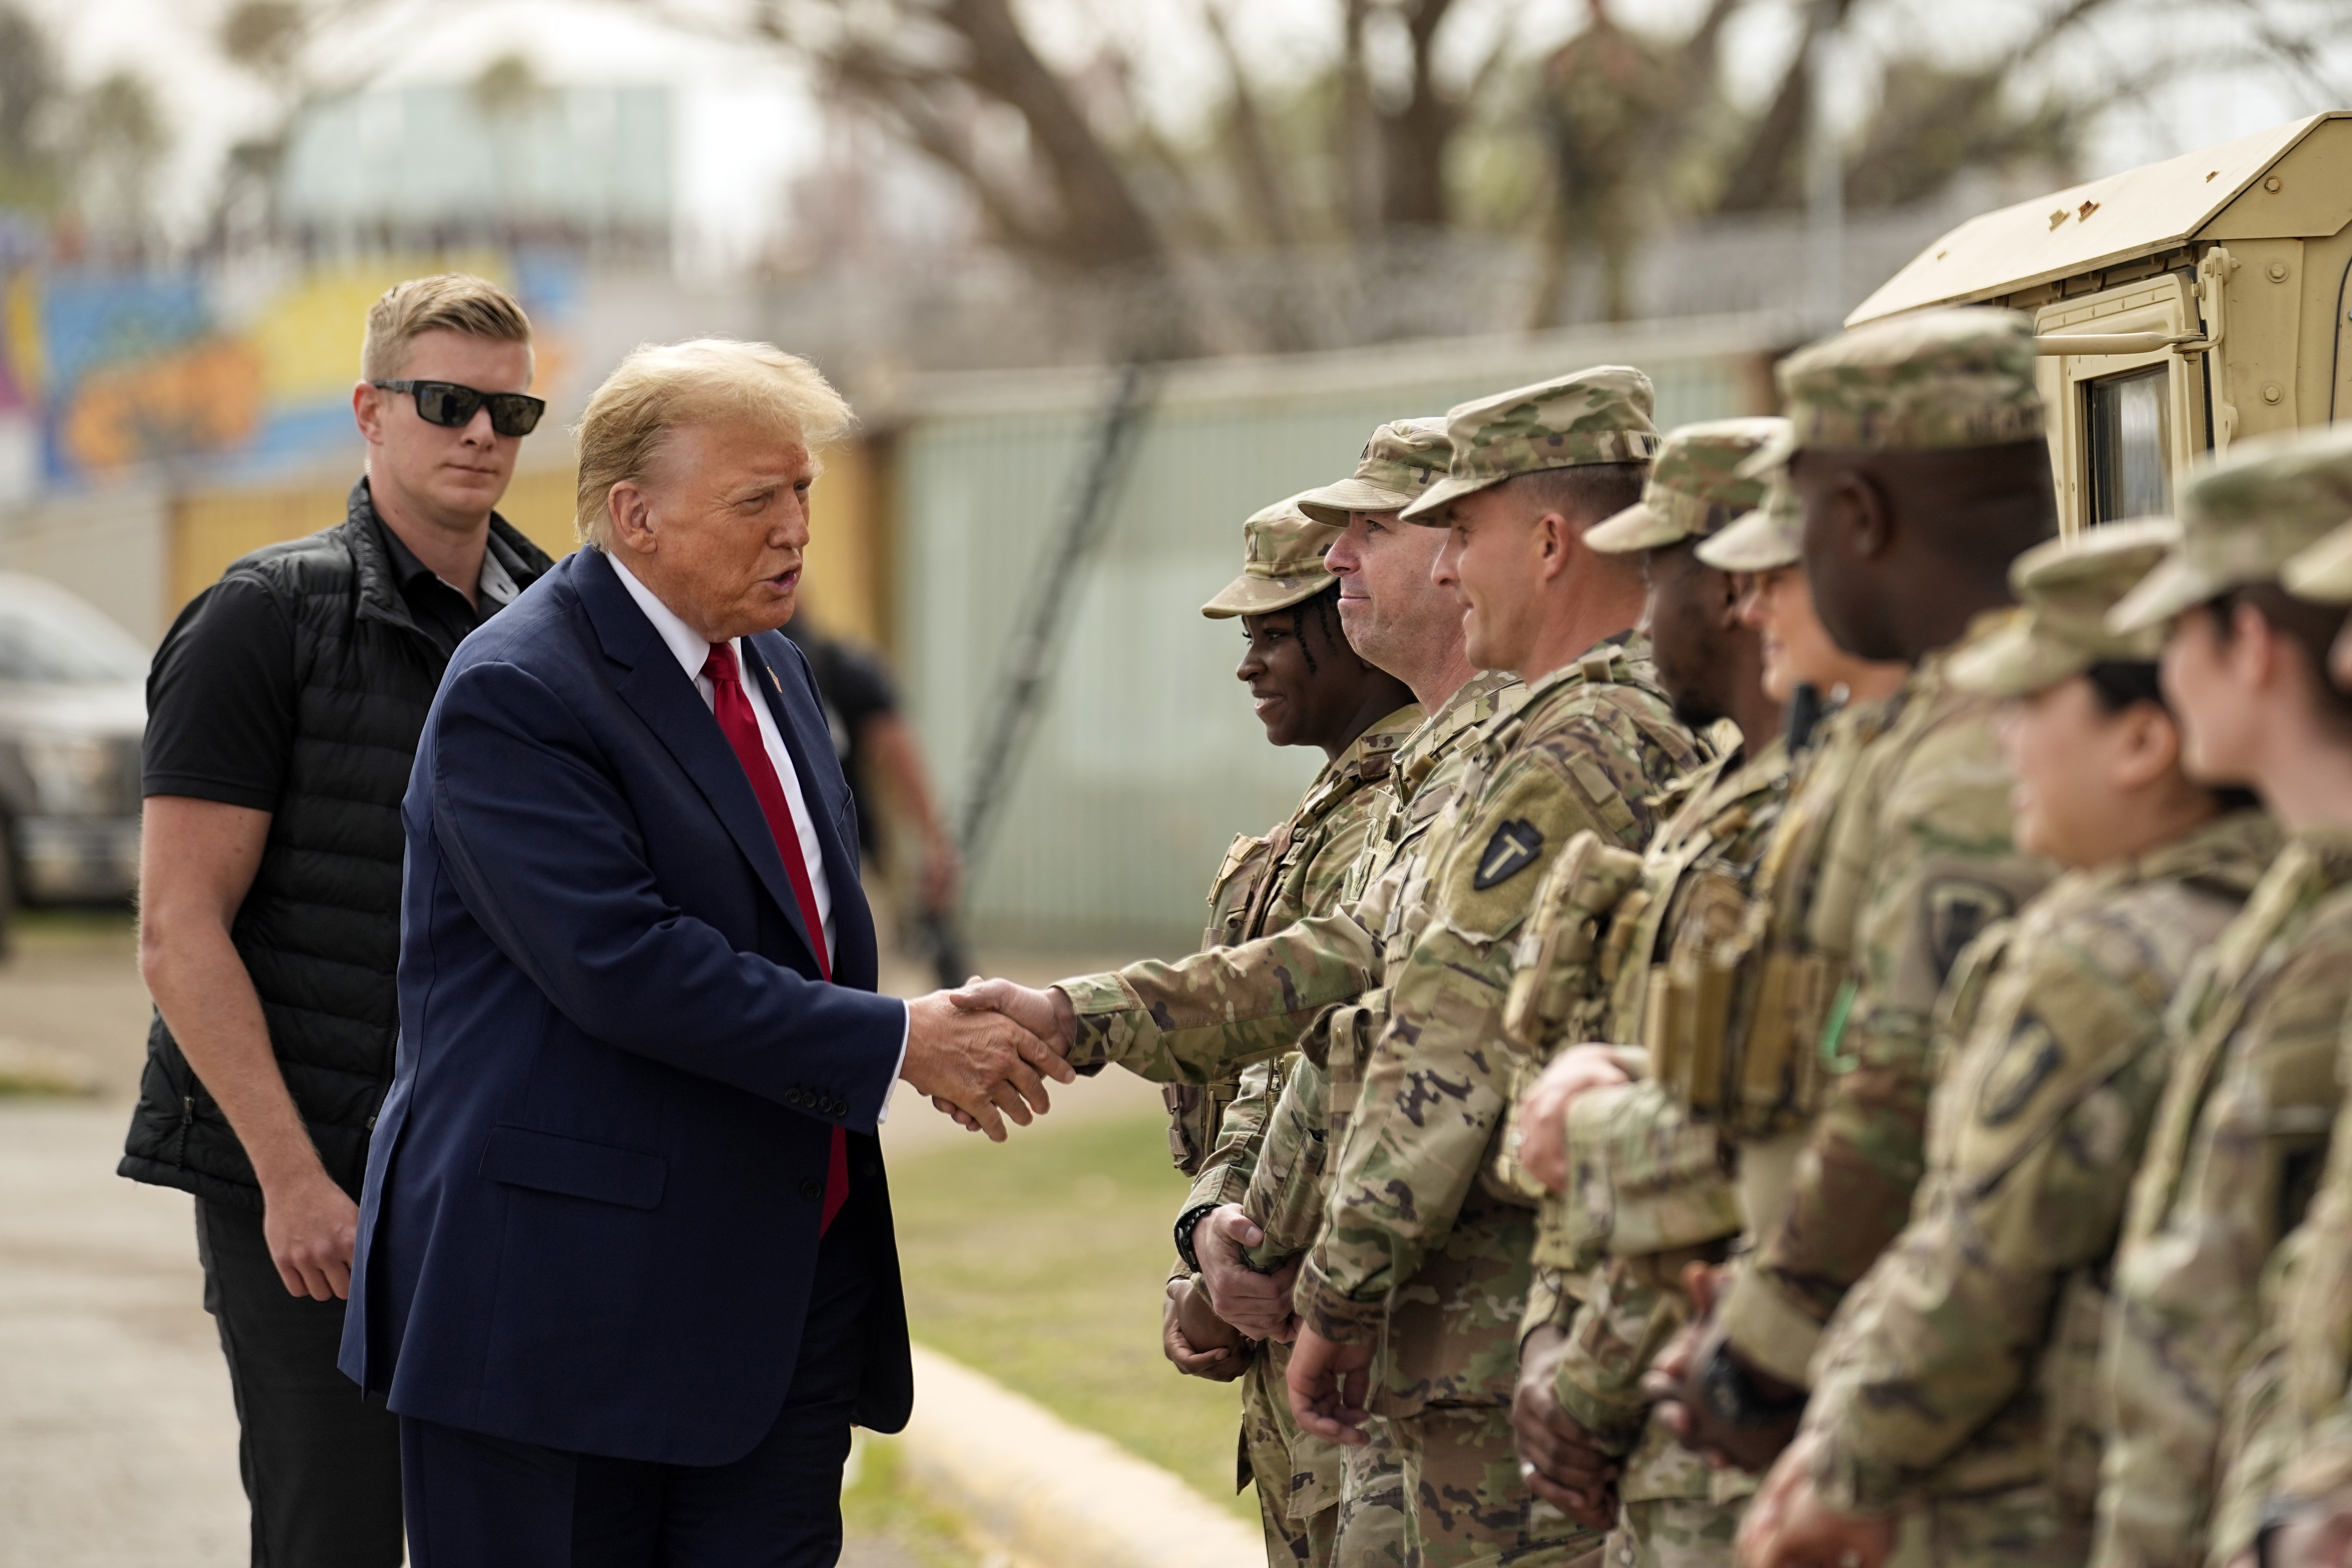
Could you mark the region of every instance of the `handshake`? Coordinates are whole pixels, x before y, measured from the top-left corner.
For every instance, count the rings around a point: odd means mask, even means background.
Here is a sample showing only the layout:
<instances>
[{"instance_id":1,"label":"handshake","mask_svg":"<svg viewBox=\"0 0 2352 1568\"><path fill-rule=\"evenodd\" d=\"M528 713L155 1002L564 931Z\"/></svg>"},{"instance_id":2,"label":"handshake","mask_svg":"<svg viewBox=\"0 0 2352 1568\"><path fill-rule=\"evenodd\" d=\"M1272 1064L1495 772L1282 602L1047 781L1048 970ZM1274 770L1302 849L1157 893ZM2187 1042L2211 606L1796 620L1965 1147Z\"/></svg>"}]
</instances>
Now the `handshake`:
<instances>
[{"instance_id":1,"label":"handshake","mask_svg":"<svg viewBox=\"0 0 2352 1568\"><path fill-rule=\"evenodd\" d=\"M1024 1126L1050 1109L1045 1078L1068 1084L1076 1076L1066 1058L1076 1038L1075 1012L1065 994L974 976L958 990L936 992L908 1002L908 1037L900 1076L967 1130L984 1131L992 1141L1005 1141L1005 1118Z\"/></svg>"}]
</instances>

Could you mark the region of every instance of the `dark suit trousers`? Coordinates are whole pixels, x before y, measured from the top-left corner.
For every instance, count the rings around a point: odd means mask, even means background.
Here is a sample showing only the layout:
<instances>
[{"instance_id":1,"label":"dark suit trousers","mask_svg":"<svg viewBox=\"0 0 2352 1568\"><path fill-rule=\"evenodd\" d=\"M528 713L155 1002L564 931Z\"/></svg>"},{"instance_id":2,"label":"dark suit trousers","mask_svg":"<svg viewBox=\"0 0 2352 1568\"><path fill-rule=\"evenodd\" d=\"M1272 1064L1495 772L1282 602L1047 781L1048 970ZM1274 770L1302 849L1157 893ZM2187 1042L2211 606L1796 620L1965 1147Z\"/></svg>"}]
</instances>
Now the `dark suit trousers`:
<instances>
[{"instance_id":1,"label":"dark suit trousers","mask_svg":"<svg viewBox=\"0 0 2352 1568\"><path fill-rule=\"evenodd\" d=\"M380 1396L365 1397L336 1367L346 1309L342 1300L317 1300L289 1294L269 1255L258 1210L199 1198L194 1205L197 1251L205 1274L205 1307L214 1316L229 1372L240 1430L239 1462L251 1514L251 1563L255 1568L396 1568L403 1559L398 1426Z\"/></svg>"},{"instance_id":2,"label":"dark suit trousers","mask_svg":"<svg viewBox=\"0 0 2352 1568\"><path fill-rule=\"evenodd\" d=\"M744 1458L716 1468L677 1466L567 1452L407 1417L399 1420L412 1568L832 1568L841 1551L840 1489L864 1363L865 1319L874 1286L866 1237L872 1227L869 1205L855 1194L824 1236L793 1383L773 1427Z\"/></svg>"}]
</instances>

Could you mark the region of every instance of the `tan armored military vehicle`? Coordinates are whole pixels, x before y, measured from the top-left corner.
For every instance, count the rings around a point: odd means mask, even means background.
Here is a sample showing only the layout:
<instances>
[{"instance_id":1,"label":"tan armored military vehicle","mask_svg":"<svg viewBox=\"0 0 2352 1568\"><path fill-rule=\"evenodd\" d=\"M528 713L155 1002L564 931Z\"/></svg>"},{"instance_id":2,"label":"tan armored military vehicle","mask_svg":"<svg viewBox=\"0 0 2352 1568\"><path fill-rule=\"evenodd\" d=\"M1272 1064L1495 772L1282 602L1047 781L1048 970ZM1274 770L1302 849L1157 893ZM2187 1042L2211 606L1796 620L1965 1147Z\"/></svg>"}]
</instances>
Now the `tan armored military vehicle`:
<instances>
[{"instance_id":1,"label":"tan armored military vehicle","mask_svg":"<svg viewBox=\"0 0 2352 1568\"><path fill-rule=\"evenodd\" d=\"M2063 530L2171 510L2172 477L2190 457L2254 435L2352 416L2352 112L2326 113L1979 216L1949 232L1888 280L1847 319L1850 325L1933 305L1995 303L2030 311L2037 322L2043 392L2053 414L2050 439Z\"/></svg>"}]
</instances>

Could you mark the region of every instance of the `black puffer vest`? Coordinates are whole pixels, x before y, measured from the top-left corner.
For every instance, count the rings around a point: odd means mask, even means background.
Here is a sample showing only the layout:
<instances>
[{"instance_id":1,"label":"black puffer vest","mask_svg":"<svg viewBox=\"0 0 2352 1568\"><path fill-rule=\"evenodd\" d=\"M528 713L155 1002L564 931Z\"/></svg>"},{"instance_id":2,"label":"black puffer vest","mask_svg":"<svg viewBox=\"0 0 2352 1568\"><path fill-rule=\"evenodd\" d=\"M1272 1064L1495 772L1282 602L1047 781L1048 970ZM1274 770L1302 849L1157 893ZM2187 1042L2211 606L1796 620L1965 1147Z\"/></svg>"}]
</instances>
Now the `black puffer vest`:
<instances>
[{"instance_id":1,"label":"black puffer vest","mask_svg":"<svg viewBox=\"0 0 2352 1568\"><path fill-rule=\"evenodd\" d=\"M230 932L258 994L278 1067L329 1175L357 1198L377 1108L391 1081L398 1025L396 979L404 840L400 812L420 733L447 660L413 619L379 535L365 479L353 487L343 524L246 555L224 574L258 580L283 604L294 633L298 704L294 741L260 866ZM245 1151L158 1015L151 1025L148 1062L119 1174L258 1209L262 1194ZM551 558L496 515L489 545L520 589L550 568Z\"/></svg>"}]
</instances>

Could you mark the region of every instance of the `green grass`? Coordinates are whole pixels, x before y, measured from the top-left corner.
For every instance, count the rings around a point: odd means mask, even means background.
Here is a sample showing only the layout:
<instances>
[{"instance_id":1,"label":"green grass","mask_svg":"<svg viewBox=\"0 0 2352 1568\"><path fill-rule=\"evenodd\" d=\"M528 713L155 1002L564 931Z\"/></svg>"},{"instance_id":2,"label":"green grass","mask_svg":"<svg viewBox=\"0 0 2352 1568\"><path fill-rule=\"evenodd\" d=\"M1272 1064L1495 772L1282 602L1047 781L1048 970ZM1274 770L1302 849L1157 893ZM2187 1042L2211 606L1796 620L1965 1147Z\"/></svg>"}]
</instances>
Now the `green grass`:
<instances>
[{"instance_id":1,"label":"green grass","mask_svg":"<svg viewBox=\"0 0 2352 1568\"><path fill-rule=\"evenodd\" d=\"M902 1479L899 1452L894 1441L862 1433L852 1460L853 1477L845 1487L842 1500L845 1531L851 1542L881 1542L924 1568L971 1568L984 1559L954 1518L920 1495Z\"/></svg>"},{"instance_id":2,"label":"green grass","mask_svg":"<svg viewBox=\"0 0 2352 1568\"><path fill-rule=\"evenodd\" d=\"M1151 1117L1087 1123L995 1146L976 1139L893 1162L892 1194L913 1336L1042 1404L1076 1426L1100 1432L1255 1521L1255 1499L1234 1491L1239 1386L1180 1377L1159 1350L1162 1287L1173 1256L1168 1232L1186 1186L1167 1161L1164 1121Z\"/></svg>"}]
</instances>

